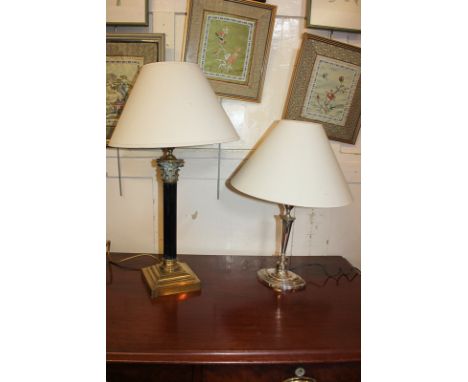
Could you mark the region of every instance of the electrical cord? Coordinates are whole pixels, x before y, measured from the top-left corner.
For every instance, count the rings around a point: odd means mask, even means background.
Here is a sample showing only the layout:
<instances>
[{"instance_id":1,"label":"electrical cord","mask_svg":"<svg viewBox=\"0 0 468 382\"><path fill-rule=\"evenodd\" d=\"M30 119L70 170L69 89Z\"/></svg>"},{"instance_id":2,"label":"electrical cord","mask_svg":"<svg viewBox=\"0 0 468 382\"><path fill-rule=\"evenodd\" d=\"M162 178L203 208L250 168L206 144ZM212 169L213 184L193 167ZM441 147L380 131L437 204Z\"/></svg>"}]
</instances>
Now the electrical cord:
<instances>
[{"instance_id":1,"label":"electrical cord","mask_svg":"<svg viewBox=\"0 0 468 382\"><path fill-rule=\"evenodd\" d=\"M158 256L151 254L139 254L130 256L122 259L118 261L113 260L110 252L111 242L112 241L108 240L106 242L106 256L108 261L110 273L111 273L111 279L112 277L112 270L110 266L111 264L127 270L139 271L144 267L132 267L126 266L121 263L141 257L150 257L156 260L156 262L160 262Z\"/></svg>"},{"instance_id":2,"label":"electrical cord","mask_svg":"<svg viewBox=\"0 0 468 382\"><path fill-rule=\"evenodd\" d=\"M316 266L321 268L326 277L324 281L320 284L309 280L308 283L312 284L318 287L322 287L326 285L329 280L335 280L337 286L342 278L344 278L349 282L352 282L356 277L361 275L361 271L357 268L351 266L350 272L343 272L343 270L340 266L335 274L330 274L327 269L325 265L318 263L310 263L308 264L301 264L297 266L290 268L291 272L292 271L298 268L305 267L311 267Z\"/></svg>"},{"instance_id":3,"label":"electrical cord","mask_svg":"<svg viewBox=\"0 0 468 382\"><path fill-rule=\"evenodd\" d=\"M117 261L112 260L110 253L108 255L110 265L111 264L117 266L123 269L136 271L140 271L143 267L132 267L124 265L122 263L136 258L143 257L150 257L158 261L155 263L159 262L159 258L157 256L150 254L143 254L133 255ZM145 267L147 266L149 265L145 265Z\"/></svg>"}]
</instances>

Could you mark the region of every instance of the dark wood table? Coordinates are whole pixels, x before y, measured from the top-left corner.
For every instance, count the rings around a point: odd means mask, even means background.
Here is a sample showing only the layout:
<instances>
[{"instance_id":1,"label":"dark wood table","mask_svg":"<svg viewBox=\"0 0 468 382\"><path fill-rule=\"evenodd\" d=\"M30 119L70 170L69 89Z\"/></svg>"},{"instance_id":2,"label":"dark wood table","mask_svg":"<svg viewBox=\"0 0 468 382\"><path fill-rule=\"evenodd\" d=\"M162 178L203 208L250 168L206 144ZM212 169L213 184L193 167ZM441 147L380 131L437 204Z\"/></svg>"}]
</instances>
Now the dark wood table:
<instances>
[{"instance_id":1,"label":"dark wood table","mask_svg":"<svg viewBox=\"0 0 468 382\"><path fill-rule=\"evenodd\" d=\"M305 290L289 294L277 294L257 281L256 272L259 268L274 266L275 258L267 256L216 256L189 255L178 258L187 262L202 281L202 290L197 294L168 296L151 299L141 273L111 266L112 282L108 272L107 299L107 378L108 382L129 381L162 381L166 382L203 381L259 381L280 382L295 375L302 367L306 377L313 377L319 382L349 382L360 381L360 276L343 257L292 257L291 268L308 282ZM139 267L152 263L150 258L139 258L123 263L127 266ZM130 254L112 254L114 261Z\"/></svg>"}]
</instances>

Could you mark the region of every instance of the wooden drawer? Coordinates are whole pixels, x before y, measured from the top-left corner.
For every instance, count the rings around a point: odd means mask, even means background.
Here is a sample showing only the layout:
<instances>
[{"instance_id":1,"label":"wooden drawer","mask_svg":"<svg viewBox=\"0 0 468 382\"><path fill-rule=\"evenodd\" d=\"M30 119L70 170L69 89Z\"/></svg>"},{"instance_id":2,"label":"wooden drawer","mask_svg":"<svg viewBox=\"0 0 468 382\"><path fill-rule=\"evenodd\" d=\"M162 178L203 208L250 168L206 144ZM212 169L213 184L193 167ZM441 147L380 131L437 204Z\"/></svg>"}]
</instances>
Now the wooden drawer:
<instances>
[{"instance_id":1,"label":"wooden drawer","mask_svg":"<svg viewBox=\"0 0 468 382\"><path fill-rule=\"evenodd\" d=\"M107 382L172 382L193 382L193 366L189 365L158 365L146 363L142 364L108 363L106 377Z\"/></svg>"},{"instance_id":2,"label":"wooden drawer","mask_svg":"<svg viewBox=\"0 0 468 382\"><path fill-rule=\"evenodd\" d=\"M268 382L281 382L296 375L295 370L302 367L305 371L305 376L315 378L317 382L360 382L360 363L350 363L320 364L268 365L245 364L237 365L167 365L145 364L107 364L107 382L129 382L133 381L144 382Z\"/></svg>"},{"instance_id":3,"label":"wooden drawer","mask_svg":"<svg viewBox=\"0 0 468 382\"><path fill-rule=\"evenodd\" d=\"M304 376L314 378L318 382L360 382L360 363L338 363L336 364L310 364L306 365L302 364L288 365L211 365L203 366L203 382L281 382L289 378L296 376L295 372L297 368L303 368L305 372Z\"/></svg>"}]
</instances>

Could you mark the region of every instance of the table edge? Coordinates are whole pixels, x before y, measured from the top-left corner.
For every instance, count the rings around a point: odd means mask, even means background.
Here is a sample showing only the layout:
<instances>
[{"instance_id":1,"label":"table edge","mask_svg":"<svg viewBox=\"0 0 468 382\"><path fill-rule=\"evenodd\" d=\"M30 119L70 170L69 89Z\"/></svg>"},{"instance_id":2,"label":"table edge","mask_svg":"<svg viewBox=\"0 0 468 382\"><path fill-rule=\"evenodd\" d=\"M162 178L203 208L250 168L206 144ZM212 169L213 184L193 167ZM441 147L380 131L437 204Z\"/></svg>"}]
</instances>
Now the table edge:
<instances>
[{"instance_id":1,"label":"table edge","mask_svg":"<svg viewBox=\"0 0 468 382\"><path fill-rule=\"evenodd\" d=\"M185 353L181 352L173 353L143 353L115 352L108 352L105 360L109 363L152 363L175 364L240 364L244 363L267 364L275 364L279 363L283 364L302 363L330 363L361 362L361 356L360 351L355 352L341 353L291 352L275 352L267 351L269 352L241 353L243 352L231 353L222 352L214 353Z\"/></svg>"}]
</instances>

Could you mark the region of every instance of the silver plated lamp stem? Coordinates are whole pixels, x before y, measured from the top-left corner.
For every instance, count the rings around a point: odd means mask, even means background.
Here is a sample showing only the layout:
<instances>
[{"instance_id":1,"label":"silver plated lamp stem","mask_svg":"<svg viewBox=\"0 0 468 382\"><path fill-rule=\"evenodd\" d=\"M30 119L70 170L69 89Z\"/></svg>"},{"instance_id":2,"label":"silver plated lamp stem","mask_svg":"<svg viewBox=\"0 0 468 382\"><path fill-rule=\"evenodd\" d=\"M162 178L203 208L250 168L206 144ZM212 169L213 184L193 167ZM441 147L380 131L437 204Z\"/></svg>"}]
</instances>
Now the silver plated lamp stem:
<instances>
[{"instance_id":1,"label":"silver plated lamp stem","mask_svg":"<svg viewBox=\"0 0 468 382\"><path fill-rule=\"evenodd\" d=\"M294 207L289 205L284 205L285 213L280 215L282 223L281 251L279 260L277 262L276 268L266 268L260 269L257 273L258 279L264 284L278 292L289 292L305 288L306 283L300 276L288 270L288 260L286 254L288 244L291 231L295 218L291 214L291 212Z\"/></svg>"}]
</instances>

